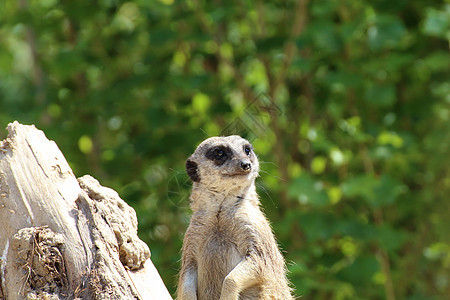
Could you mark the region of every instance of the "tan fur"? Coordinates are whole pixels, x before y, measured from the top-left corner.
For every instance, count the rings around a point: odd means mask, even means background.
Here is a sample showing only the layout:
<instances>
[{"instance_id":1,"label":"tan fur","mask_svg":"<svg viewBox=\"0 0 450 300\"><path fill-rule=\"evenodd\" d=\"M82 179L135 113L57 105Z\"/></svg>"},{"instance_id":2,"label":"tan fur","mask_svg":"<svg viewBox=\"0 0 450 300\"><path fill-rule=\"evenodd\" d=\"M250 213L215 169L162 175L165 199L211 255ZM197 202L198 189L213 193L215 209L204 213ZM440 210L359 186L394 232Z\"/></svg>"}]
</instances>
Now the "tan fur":
<instances>
[{"instance_id":1,"label":"tan fur","mask_svg":"<svg viewBox=\"0 0 450 300\"><path fill-rule=\"evenodd\" d=\"M250 143L239 136L209 138L200 144L187 163L188 173L194 181L191 197L192 218L184 239L182 251L182 261L177 292L179 300L193 299L204 300L273 299L293 299L286 275L285 263L268 222L259 207L259 200L255 188L255 179L258 175L259 169L258 159L252 150L249 156L244 150ZM222 165L218 165L212 160L207 158L207 151L218 146L228 146L230 158ZM251 163L251 170L243 171L242 162ZM193 174L193 165L197 173Z\"/></svg>"}]
</instances>

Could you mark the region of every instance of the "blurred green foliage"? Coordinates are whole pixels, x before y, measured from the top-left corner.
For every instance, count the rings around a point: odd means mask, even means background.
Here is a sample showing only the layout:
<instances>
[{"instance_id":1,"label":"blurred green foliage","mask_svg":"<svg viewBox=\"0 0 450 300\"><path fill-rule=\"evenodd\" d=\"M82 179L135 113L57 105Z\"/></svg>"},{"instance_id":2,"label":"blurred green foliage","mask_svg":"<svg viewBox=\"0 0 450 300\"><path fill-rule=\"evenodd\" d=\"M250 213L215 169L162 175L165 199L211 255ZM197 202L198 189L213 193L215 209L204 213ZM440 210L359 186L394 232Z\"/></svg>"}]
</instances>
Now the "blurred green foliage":
<instances>
[{"instance_id":1,"label":"blurred green foliage","mask_svg":"<svg viewBox=\"0 0 450 300\"><path fill-rule=\"evenodd\" d=\"M114 188L138 212L140 237L150 245L153 260L170 291L174 293L182 239L189 220L188 200L190 184L184 170L184 162L202 139L213 135L237 133L252 140L262 163L261 177L258 182L262 203L289 263L290 277L297 294L306 299L447 299L450 294L449 116L450 92L449 75L450 1L367 0L231 1L172 0L136 1L5 0L0 5L0 127L14 120L35 124L58 144L77 175L92 174L104 185Z\"/></svg>"}]
</instances>

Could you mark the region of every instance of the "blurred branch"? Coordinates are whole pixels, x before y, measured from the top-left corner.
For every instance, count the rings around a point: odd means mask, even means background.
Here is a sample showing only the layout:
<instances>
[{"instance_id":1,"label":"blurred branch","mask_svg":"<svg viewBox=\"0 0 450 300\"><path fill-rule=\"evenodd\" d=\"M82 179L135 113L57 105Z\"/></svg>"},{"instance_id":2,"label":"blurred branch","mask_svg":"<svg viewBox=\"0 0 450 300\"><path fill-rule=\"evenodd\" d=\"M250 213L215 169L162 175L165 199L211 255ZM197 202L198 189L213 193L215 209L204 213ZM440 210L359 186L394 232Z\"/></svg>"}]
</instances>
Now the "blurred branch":
<instances>
[{"instance_id":1,"label":"blurred branch","mask_svg":"<svg viewBox=\"0 0 450 300\"><path fill-rule=\"evenodd\" d=\"M313 91L311 86L310 77L309 75L306 75L301 79L300 84L302 89L304 101L305 109L304 108L305 114L305 118L308 118L310 127L314 127L315 121L315 105ZM305 168L309 171L311 171L311 166L313 158L314 158L315 152L312 146L310 146L305 159ZM299 132L297 136L300 136ZM299 128L296 129L299 130Z\"/></svg>"},{"instance_id":2,"label":"blurred branch","mask_svg":"<svg viewBox=\"0 0 450 300\"><path fill-rule=\"evenodd\" d=\"M278 74L272 74L271 69L270 62L266 55L262 55L260 58L264 65L269 82L269 95L274 101L279 87L285 83L288 70L295 55L296 47L295 41L300 35L303 32L307 22L307 5L309 0L300 0L297 4L293 18L294 22L293 22L289 38L284 47L284 61ZM286 185L289 179L288 166L288 161L285 154L285 143L284 138L285 134L281 130L279 122L279 116L277 111L270 111L272 129L276 137L276 141L274 147L275 155L280 169L280 173L282 180L280 183L281 187L280 194L281 198L280 200L284 208L288 208L290 204L287 194L287 190ZM262 9L258 9L261 32L264 33L263 29L265 28L264 17L260 14L264 13Z\"/></svg>"},{"instance_id":3,"label":"blurred branch","mask_svg":"<svg viewBox=\"0 0 450 300\"><path fill-rule=\"evenodd\" d=\"M367 174L374 174L374 166L372 160L369 155L367 145L363 144L361 144L360 147L360 156L363 163L364 169Z\"/></svg>"},{"instance_id":4,"label":"blurred branch","mask_svg":"<svg viewBox=\"0 0 450 300\"><path fill-rule=\"evenodd\" d=\"M26 26L26 40L28 44L31 53L31 57L32 79L37 91L35 99L37 105L43 105L46 98L46 90L44 86L44 73L39 64L39 60L37 48L36 37L35 33L33 28L27 25ZM28 11L28 2L25 0L18 0L19 10Z\"/></svg>"},{"instance_id":5,"label":"blurred branch","mask_svg":"<svg viewBox=\"0 0 450 300\"><path fill-rule=\"evenodd\" d=\"M266 32L266 25L264 15L264 6L263 1L258 1L256 5L258 18L259 31L259 35L261 36L265 36Z\"/></svg>"},{"instance_id":6,"label":"blurred branch","mask_svg":"<svg viewBox=\"0 0 450 300\"><path fill-rule=\"evenodd\" d=\"M220 49L224 40L223 35L225 35L223 24L218 24L218 30L217 31L208 24L207 17L202 4L200 1L195 1L196 7L194 11L197 19L199 20L200 26L204 32L209 34L214 37L214 41L216 42L218 49ZM217 58L220 65L225 65L231 69L236 82L239 88L244 94L244 98L250 101L256 98L256 94L245 84L245 81L243 76L232 60L222 55L220 51L217 51Z\"/></svg>"},{"instance_id":7,"label":"blurred branch","mask_svg":"<svg viewBox=\"0 0 450 300\"><path fill-rule=\"evenodd\" d=\"M276 77L274 85L272 88L274 93L275 94L280 84L286 81L287 72L291 64L294 57L295 52L297 48L295 42L295 41L305 29L307 22L308 13L307 7L309 0L299 0L296 8L294 14L294 22L292 27L290 36L284 48L284 59L283 64L278 76ZM268 72L271 69L267 69Z\"/></svg>"},{"instance_id":8,"label":"blurred branch","mask_svg":"<svg viewBox=\"0 0 450 300\"><path fill-rule=\"evenodd\" d=\"M391 270L388 253L381 245L376 245L376 255L381 265L382 271L385 277L384 286L386 298L388 300L394 300L396 299L392 281ZM364 144L360 146L360 155L363 162L365 172L368 174L374 174L375 173L373 162L368 153L367 145ZM382 226L384 222L381 208L372 210L372 212L376 226Z\"/></svg>"},{"instance_id":9,"label":"blurred branch","mask_svg":"<svg viewBox=\"0 0 450 300\"><path fill-rule=\"evenodd\" d=\"M271 72L272 68L270 67L270 63L266 56L261 57L261 61L262 61L265 67L268 78L273 78L273 80L270 84L270 90L271 96L275 95L280 85L286 82L287 72L292 62L297 48L295 42L295 41L301 34L304 30L306 26L308 18L307 12L307 7L309 0L300 0L297 4L293 17L294 21L291 30L290 35L284 47L284 58L283 63L279 72L277 76L274 76ZM262 34L264 34L265 22L263 16L259 15L259 19L261 31ZM263 10L258 8L258 14L262 14Z\"/></svg>"},{"instance_id":10,"label":"blurred branch","mask_svg":"<svg viewBox=\"0 0 450 300\"><path fill-rule=\"evenodd\" d=\"M385 276L384 286L385 290L386 298L388 300L394 300L396 299L392 281L391 270L388 253L383 247L377 245L376 255L378 260L379 260L381 265L382 271ZM383 225L383 218L381 209L378 209L373 212L376 225Z\"/></svg>"}]
</instances>

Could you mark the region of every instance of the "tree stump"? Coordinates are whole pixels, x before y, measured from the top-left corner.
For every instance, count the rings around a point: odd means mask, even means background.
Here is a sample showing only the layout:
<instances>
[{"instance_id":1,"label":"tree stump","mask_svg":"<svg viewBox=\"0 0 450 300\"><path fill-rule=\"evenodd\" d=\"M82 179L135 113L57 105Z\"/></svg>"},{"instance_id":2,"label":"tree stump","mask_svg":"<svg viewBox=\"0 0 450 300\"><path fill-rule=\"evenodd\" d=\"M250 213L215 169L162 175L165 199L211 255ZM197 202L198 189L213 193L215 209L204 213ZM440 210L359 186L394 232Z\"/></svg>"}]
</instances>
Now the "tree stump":
<instances>
[{"instance_id":1,"label":"tree stump","mask_svg":"<svg viewBox=\"0 0 450 300\"><path fill-rule=\"evenodd\" d=\"M169 294L151 260L149 247L137 237L137 218L134 210L122 200L114 190L102 186L89 175L76 179L64 156L54 142L47 139L43 132L32 126L26 126L15 122L8 125L9 136L0 143L0 276L1 282L0 299L171 299Z\"/></svg>"}]
</instances>

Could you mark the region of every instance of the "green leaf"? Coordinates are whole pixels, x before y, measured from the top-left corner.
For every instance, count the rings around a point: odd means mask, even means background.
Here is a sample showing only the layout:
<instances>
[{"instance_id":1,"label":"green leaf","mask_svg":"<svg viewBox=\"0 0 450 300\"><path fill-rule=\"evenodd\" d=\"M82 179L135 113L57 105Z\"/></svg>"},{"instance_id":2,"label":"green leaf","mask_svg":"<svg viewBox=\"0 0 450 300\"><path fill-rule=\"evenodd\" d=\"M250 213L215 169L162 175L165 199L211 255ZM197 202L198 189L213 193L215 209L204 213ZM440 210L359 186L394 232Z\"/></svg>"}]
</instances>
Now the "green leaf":
<instances>
[{"instance_id":1,"label":"green leaf","mask_svg":"<svg viewBox=\"0 0 450 300\"><path fill-rule=\"evenodd\" d=\"M397 179L387 175L383 175L377 183L377 184L374 188L374 198L370 200L373 206L379 206L392 204L396 201L399 196L407 191L407 187Z\"/></svg>"},{"instance_id":2,"label":"green leaf","mask_svg":"<svg viewBox=\"0 0 450 300\"><path fill-rule=\"evenodd\" d=\"M397 134L394 132L386 131L384 131L380 133L377 139L379 144L384 145L391 145L396 148L400 148L403 146L404 142L402 138Z\"/></svg>"},{"instance_id":3,"label":"green leaf","mask_svg":"<svg viewBox=\"0 0 450 300\"><path fill-rule=\"evenodd\" d=\"M89 136L85 135L84 135L79 138L78 143L79 148L82 153L87 154L91 153L93 148L93 144L92 140Z\"/></svg>"},{"instance_id":4,"label":"green leaf","mask_svg":"<svg viewBox=\"0 0 450 300\"><path fill-rule=\"evenodd\" d=\"M320 156L316 156L312 161L311 164L311 168L314 174L319 174L323 173L326 167L326 165L327 161L325 157Z\"/></svg>"},{"instance_id":5,"label":"green leaf","mask_svg":"<svg viewBox=\"0 0 450 300\"><path fill-rule=\"evenodd\" d=\"M403 246L408 237L408 235L401 231L391 227L389 224L384 224L384 225L376 229L377 240L381 246L389 252L393 252L399 249Z\"/></svg>"},{"instance_id":6,"label":"green leaf","mask_svg":"<svg viewBox=\"0 0 450 300\"><path fill-rule=\"evenodd\" d=\"M266 52L270 51L274 49L280 49L280 46L284 45L285 41L286 41L286 37L280 36L273 36L271 37L265 38L261 38L257 40L256 41L256 46L259 52Z\"/></svg>"},{"instance_id":7,"label":"green leaf","mask_svg":"<svg viewBox=\"0 0 450 300\"><path fill-rule=\"evenodd\" d=\"M438 10L434 8L428 8L426 13L426 17L422 27L422 31L426 34L432 36L444 38L450 38L450 9L447 4L446 10Z\"/></svg>"},{"instance_id":8,"label":"green leaf","mask_svg":"<svg viewBox=\"0 0 450 300\"><path fill-rule=\"evenodd\" d=\"M351 73L345 70L342 71L330 72L327 78L327 82L333 87L337 85L342 85L345 89L351 87L356 87L360 85L363 81L360 75L355 73Z\"/></svg>"},{"instance_id":9,"label":"green leaf","mask_svg":"<svg viewBox=\"0 0 450 300\"><path fill-rule=\"evenodd\" d=\"M384 84L384 85L372 83L368 83L365 92L365 100L374 106L379 107L386 107L391 106L397 101L396 94L395 85L388 85Z\"/></svg>"},{"instance_id":10,"label":"green leaf","mask_svg":"<svg viewBox=\"0 0 450 300\"><path fill-rule=\"evenodd\" d=\"M368 41L370 49L374 51L379 51L385 49L391 49L396 48L400 46L402 41L406 36L407 31L402 21L398 17L391 15L377 15L374 24L369 27L368 32Z\"/></svg>"},{"instance_id":11,"label":"green leaf","mask_svg":"<svg viewBox=\"0 0 450 300\"><path fill-rule=\"evenodd\" d=\"M160 45L174 40L176 36L176 33L172 30L168 28L159 28L161 29L156 29L151 31L150 34L150 43L156 46L156 45Z\"/></svg>"},{"instance_id":12,"label":"green leaf","mask_svg":"<svg viewBox=\"0 0 450 300\"><path fill-rule=\"evenodd\" d=\"M395 202L399 196L407 191L407 187L398 180L387 175L384 175L379 178L377 178L372 175L360 175L346 181L342 186L343 196L351 198L361 198L367 202L371 207L378 207L391 204Z\"/></svg>"},{"instance_id":13,"label":"green leaf","mask_svg":"<svg viewBox=\"0 0 450 300\"><path fill-rule=\"evenodd\" d=\"M375 257L366 255L358 258L349 266L343 269L338 273L338 277L343 280L351 282L357 285L364 285L371 281L372 276L378 271L379 271L380 267Z\"/></svg>"},{"instance_id":14,"label":"green leaf","mask_svg":"<svg viewBox=\"0 0 450 300\"><path fill-rule=\"evenodd\" d=\"M197 93L193 96L192 101L192 106L194 111L199 113L203 115L204 114L205 114L210 106L210 99L208 95L201 93Z\"/></svg>"},{"instance_id":15,"label":"green leaf","mask_svg":"<svg viewBox=\"0 0 450 300\"><path fill-rule=\"evenodd\" d=\"M303 230L310 241L321 240L326 240L332 237L335 233L336 226L338 222L335 216L331 214L304 213L303 213L296 218L299 225Z\"/></svg>"},{"instance_id":16,"label":"green leaf","mask_svg":"<svg viewBox=\"0 0 450 300\"><path fill-rule=\"evenodd\" d=\"M334 23L325 21L320 21L318 22L314 22L309 25L307 29L307 34L311 36L312 41L317 49L326 54L330 54L335 53L341 50L342 46L342 42Z\"/></svg>"},{"instance_id":17,"label":"green leaf","mask_svg":"<svg viewBox=\"0 0 450 300\"><path fill-rule=\"evenodd\" d=\"M354 198L359 197L365 199L374 199L374 191L377 181L375 177L371 175L360 175L352 178L348 180L342 184L342 189L344 197Z\"/></svg>"},{"instance_id":18,"label":"green leaf","mask_svg":"<svg viewBox=\"0 0 450 300\"><path fill-rule=\"evenodd\" d=\"M305 174L293 180L289 187L289 195L294 198L295 198L302 204L306 204L310 205L314 207L321 207L327 205L329 202L327 194L324 189L322 182L314 180L313 178L306 174Z\"/></svg>"}]
</instances>

